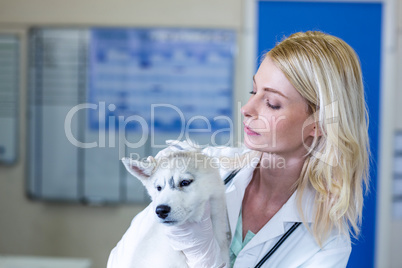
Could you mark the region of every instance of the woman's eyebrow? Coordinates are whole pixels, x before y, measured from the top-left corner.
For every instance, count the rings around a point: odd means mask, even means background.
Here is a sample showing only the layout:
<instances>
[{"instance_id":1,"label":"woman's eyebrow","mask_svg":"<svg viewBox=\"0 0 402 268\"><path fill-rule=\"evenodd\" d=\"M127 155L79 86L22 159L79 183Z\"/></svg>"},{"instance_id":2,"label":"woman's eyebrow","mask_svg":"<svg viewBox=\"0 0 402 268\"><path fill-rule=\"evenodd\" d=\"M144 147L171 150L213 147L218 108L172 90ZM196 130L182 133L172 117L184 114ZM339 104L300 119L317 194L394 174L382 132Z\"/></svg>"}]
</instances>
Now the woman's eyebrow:
<instances>
[{"instance_id":1,"label":"woman's eyebrow","mask_svg":"<svg viewBox=\"0 0 402 268\"><path fill-rule=\"evenodd\" d=\"M286 96L281 92L275 89L268 87L264 87L263 90L266 91L278 94L287 99L289 98ZM255 76L253 76L253 80L254 84L256 84L255 80Z\"/></svg>"}]
</instances>

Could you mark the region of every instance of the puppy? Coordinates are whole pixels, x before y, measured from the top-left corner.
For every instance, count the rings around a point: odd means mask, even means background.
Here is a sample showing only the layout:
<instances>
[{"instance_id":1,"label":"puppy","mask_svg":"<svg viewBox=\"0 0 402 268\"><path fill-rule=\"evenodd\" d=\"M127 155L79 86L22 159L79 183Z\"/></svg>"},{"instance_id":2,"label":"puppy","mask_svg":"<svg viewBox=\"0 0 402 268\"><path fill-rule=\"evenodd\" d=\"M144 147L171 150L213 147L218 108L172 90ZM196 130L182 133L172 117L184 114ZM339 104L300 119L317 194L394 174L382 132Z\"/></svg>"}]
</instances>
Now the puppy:
<instances>
[{"instance_id":1,"label":"puppy","mask_svg":"<svg viewBox=\"0 0 402 268\"><path fill-rule=\"evenodd\" d=\"M229 264L229 248L230 238L228 230L225 195L225 189L218 170L218 164L198 151L181 151L157 158L150 157L145 161L138 161L123 157L122 161L129 172L140 180L146 188L152 200L151 207L152 215L147 215L154 218L149 221L152 225L147 229L149 233L142 235L141 247L137 249L133 258L137 263L134 267L188 267L184 254L180 251L176 251L170 246L168 238L165 236L163 228L173 225L180 225L187 222L200 222L206 206L209 201L214 235L220 247L223 261Z\"/></svg>"}]
</instances>

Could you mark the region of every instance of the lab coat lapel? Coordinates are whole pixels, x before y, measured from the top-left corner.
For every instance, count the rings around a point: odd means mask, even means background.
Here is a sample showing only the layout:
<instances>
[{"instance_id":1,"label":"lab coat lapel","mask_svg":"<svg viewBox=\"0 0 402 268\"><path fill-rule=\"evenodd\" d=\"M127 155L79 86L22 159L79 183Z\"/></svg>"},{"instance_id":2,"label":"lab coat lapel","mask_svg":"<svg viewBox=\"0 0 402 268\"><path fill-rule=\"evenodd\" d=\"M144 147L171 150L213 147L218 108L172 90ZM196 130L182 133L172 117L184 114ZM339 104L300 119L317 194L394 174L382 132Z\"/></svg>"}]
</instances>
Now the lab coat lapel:
<instances>
[{"instance_id":1,"label":"lab coat lapel","mask_svg":"<svg viewBox=\"0 0 402 268\"><path fill-rule=\"evenodd\" d=\"M228 215L229 223L232 236L233 238L236 227L245 191L246 188L252 178L253 173L255 168L259 161L259 157L254 157L251 161L247 167L243 167L233 179L231 183L227 186L226 191L226 199Z\"/></svg>"},{"instance_id":2,"label":"lab coat lapel","mask_svg":"<svg viewBox=\"0 0 402 268\"><path fill-rule=\"evenodd\" d=\"M286 203L282 207L272 218L250 241L245 247L244 250L246 250L253 247L266 242L276 237L282 236L285 232L285 224L290 222L292 223L297 222L301 222L301 218L298 211L297 206L297 202L296 197L297 191L295 191ZM312 212L314 205L314 191L308 188L306 188L303 194L302 205L305 216L304 220L308 223L313 223L313 217Z\"/></svg>"},{"instance_id":3,"label":"lab coat lapel","mask_svg":"<svg viewBox=\"0 0 402 268\"><path fill-rule=\"evenodd\" d=\"M234 185L233 184L233 189L229 192L226 193L226 199L228 214L229 224L231 232L232 237L234 237L234 234L236 227L242 202L242 196L244 195L244 191L242 195L242 193L238 191Z\"/></svg>"},{"instance_id":4,"label":"lab coat lapel","mask_svg":"<svg viewBox=\"0 0 402 268\"><path fill-rule=\"evenodd\" d=\"M276 237L283 235L285 232L283 218L283 211L279 210L273 217L259 232L255 235L245 247L244 250L248 250L248 249L270 240Z\"/></svg>"}]
</instances>

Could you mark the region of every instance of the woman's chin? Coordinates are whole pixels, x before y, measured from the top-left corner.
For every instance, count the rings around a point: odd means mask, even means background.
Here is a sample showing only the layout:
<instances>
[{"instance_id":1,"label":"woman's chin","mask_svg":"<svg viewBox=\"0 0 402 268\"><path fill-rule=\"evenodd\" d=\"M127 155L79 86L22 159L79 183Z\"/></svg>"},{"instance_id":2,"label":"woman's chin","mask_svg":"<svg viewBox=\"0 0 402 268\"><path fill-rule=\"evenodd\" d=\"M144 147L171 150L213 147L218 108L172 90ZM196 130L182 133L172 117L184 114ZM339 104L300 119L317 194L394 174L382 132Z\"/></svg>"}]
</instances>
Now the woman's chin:
<instances>
[{"instance_id":1,"label":"woman's chin","mask_svg":"<svg viewBox=\"0 0 402 268\"><path fill-rule=\"evenodd\" d=\"M245 137L244 140L244 145L249 149L257 151L266 152L268 145L266 144L262 144L254 142L247 137Z\"/></svg>"}]
</instances>

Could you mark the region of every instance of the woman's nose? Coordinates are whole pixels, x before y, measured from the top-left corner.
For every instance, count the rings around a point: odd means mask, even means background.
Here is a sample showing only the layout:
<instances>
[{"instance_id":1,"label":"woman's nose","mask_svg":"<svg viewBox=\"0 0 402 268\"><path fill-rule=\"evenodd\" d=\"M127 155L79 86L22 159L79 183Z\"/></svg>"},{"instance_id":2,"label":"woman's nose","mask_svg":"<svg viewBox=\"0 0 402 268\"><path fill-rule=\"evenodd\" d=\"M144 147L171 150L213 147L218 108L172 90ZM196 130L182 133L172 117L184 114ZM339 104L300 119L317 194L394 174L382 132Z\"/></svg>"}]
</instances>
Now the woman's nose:
<instances>
[{"instance_id":1,"label":"woman's nose","mask_svg":"<svg viewBox=\"0 0 402 268\"><path fill-rule=\"evenodd\" d=\"M251 97L246 104L241 108L241 113L242 113L244 117L254 117L255 115L255 107L253 106L256 106L252 104L252 102Z\"/></svg>"}]
</instances>

